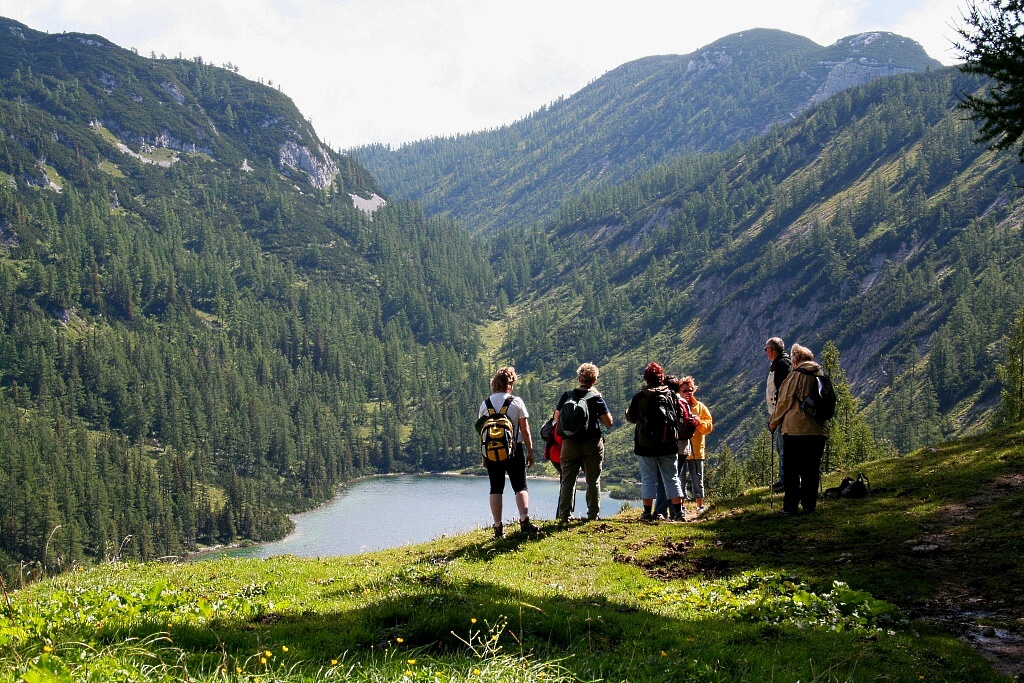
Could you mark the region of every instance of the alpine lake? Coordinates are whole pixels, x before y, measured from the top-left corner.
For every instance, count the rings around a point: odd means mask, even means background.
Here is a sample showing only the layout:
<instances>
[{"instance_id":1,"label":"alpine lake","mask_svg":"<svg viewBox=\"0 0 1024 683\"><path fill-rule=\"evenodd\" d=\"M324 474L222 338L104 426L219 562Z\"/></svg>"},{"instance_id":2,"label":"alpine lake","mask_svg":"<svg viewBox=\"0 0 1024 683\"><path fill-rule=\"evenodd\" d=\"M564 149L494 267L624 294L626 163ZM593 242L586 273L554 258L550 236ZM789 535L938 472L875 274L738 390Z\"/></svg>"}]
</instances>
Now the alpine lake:
<instances>
[{"instance_id":1,"label":"alpine lake","mask_svg":"<svg viewBox=\"0 0 1024 683\"><path fill-rule=\"evenodd\" d=\"M334 499L316 509L291 516L296 528L280 541L199 553L191 559L211 559L217 557L265 558L281 555L315 558L356 554L424 542L447 535L454 535L490 526L492 522L488 501L489 485L486 477L432 474L428 475L387 475L358 480L343 487ZM557 479L529 478L528 483L531 520L549 520L555 517L559 487ZM502 514L507 530L517 532L518 514L513 493L506 480ZM636 507L640 501L613 500L606 491L601 492L601 515L615 515L627 504ZM585 516L586 510L582 478L578 483L575 517Z\"/></svg>"}]
</instances>

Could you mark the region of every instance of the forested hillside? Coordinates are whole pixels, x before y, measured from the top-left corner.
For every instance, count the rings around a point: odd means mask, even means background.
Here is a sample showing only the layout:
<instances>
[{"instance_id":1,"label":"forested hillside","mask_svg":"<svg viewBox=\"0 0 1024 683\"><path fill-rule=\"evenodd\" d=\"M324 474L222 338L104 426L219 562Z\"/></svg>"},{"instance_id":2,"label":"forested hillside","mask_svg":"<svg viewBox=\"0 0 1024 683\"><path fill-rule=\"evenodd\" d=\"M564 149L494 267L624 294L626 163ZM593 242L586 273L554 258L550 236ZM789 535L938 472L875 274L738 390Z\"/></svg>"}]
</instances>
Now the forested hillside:
<instances>
[{"instance_id":1,"label":"forested hillside","mask_svg":"<svg viewBox=\"0 0 1024 683\"><path fill-rule=\"evenodd\" d=\"M419 200L430 214L456 217L470 232L485 233L550 217L566 197L623 182L661 162L686 153L724 151L734 144L768 132L775 123L790 121L816 102L872 78L940 67L916 42L894 34L876 32L847 37L826 48L806 38L777 30L755 29L722 38L689 55L652 56L627 63L601 76L582 90L540 109L523 120L491 131L414 142L395 149L379 145L352 150L390 195Z\"/></svg>"},{"instance_id":2,"label":"forested hillside","mask_svg":"<svg viewBox=\"0 0 1024 683\"><path fill-rule=\"evenodd\" d=\"M895 452L984 426L998 393L995 369L1006 332L1024 297L1020 226L1023 172L1014 160L985 151L957 103L983 82L953 69L883 75L931 66L915 44L877 33L824 49L786 33L754 31L724 40L693 57L713 71L732 64L718 97L666 116L667 97L687 98L659 76L687 67L658 57L624 66L572 97L504 130L466 138L491 166L456 162L461 179L428 164L407 170L465 197L469 211L501 205L518 216L495 210L486 240L469 237L463 225L406 200L391 201L369 215L353 206L355 197L380 203L381 186L355 158L329 151L283 93L201 60L143 58L95 36L42 34L0 19L0 563L74 564L121 554L145 558L176 555L199 545L282 535L286 513L324 501L346 480L369 473L445 469L476 464L471 423L494 362L513 362L525 376L521 388L535 417L545 415L582 360L601 364L601 384L619 425L609 433L608 480L630 480L635 464L622 414L645 361L656 358L676 373L694 374L717 421L709 450L753 459L764 444L763 339L776 334L824 352L853 396L846 409L876 430L860 447ZM616 153L591 191L580 161L614 139ZM839 65L862 65L877 79L830 95ZM553 142L586 130L605 137L578 139L577 156L558 153ZM501 157L522 145L528 157Z\"/></svg>"},{"instance_id":3,"label":"forested hillside","mask_svg":"<svg viewBox=\"0 0 1024 683\"><path fill-rule=\"evenodd\" d=\"M1023 171L1017 161L973 143L977 131L958 107L962 92L973 92L982 82L951 68L928 73L887 77L833 96L791 123L722 153L679 157L614 188L565 199L558 218L537 228L509 229L495 241L494 256L508 301L505 354L542 376L561 375L564 384L578 360L593 360L607 367L603 389L621 412L647 359L657 359L674 372L694 374L717 420L710 449L748 447L765 427L763 341L774 334L821 352L826 340L834 340L852 392L876 434L900 453L948 435L980 430L999 395L995 367L1015 314L1024 301L1024 253L1021 228ZM617 454L630 451L625 433L612 436Z\"/></svg>"},{"instance_id":4,"label":"forested hillside","mask_svg":"<svg viewBox=\"0 0 1024 683\"><path fill-rule=\"evenodd\" d=\"M368 473L457 465L475 457L465 447L472 420L462 402L481 385L476 325L493 278L484 249L448 220L428 219L416 204L391 203L370 217L353 207L352 195L371 196L377 187L359 163L325 148L288 98L275 90L199 60L144 59L97 36L40 34L10 20L0 20L0 567L28 559L54 566L124 555L143 559L178 554L202 544L279 537L287 528L284 514L331 498L340 482Z\"/></svg>"}]
</instances>

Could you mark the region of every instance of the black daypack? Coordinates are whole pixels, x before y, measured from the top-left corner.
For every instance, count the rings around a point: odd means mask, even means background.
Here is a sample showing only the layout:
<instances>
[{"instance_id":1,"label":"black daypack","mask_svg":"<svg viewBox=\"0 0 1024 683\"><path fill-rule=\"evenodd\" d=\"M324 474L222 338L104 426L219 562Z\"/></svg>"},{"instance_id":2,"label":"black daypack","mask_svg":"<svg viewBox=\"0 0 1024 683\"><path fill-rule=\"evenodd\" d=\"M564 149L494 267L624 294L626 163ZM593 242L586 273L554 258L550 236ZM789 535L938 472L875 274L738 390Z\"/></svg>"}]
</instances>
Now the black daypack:
<instances>
[{"instance_id":1,"label":"black daypack","mask_svg":"<svg viewBox=\"0 0 1024 683\"><path fill-rule=\"evenodd\" d=\"M837 399L832 381L828 373L824 372L820 376L811 371L800 369L796 370L815 379L812 385L810 393L801 400L799 406L804 413L818 421L823 423L833 418L836 410Z\"/></svg>"},{"instance_id":2,"label":"black daypack","mask_svg":"<svg viewBox=\"0 0 1024 683\"><path fill-rule=\"evenodd\" d=\"M830 488L824 491L824 496L830 498L839 498L858 499L867 497L871 492L871 487L868 477L863 473L859 473L856 479L845 477L842 481L839 486Z\"/></svg>"},{"instance_id":3,"label":"black daypack","mask_svg":"<svg viewBox=\"0 0 1024 683\"><path fill-rule=\"evenodd\" d=\"M578 397L575 391L567 392L567 398L564 402L559 412L558 431L561 436L571 438L586 430L590 421L588 399L598 395L594 390L589 390L584 394Z\"/></svg>"},{"instance_id":4,"label":"black daypack","mask_svg":"<svg viewBox=\"0 0 1024 683\"><path fill-rule=\"evenodd\" d=\"M647 392L644 398L643 408L638 425L641 434L651 443L675 443L680 437L679 427L680 419L680 406L675 394L667 391Z\"/></svg>"},{"instance_id":5,"label":"black daypack","mask_svg":"<svg viewBox=\"0 0 1024 683\"><path fill-rule=\"evenodd\" d=\"M515 428L511 420L506 413L515 397L509 395L499 410L495 410L489 398L485 399L487 414L478 420L480 431L480 441L484 457L491 461L504 461L513 454L515 439Z\"/></svg>"},{"instance_id":6,"label":"black daypack","mask_svg":"<svg viewBox=\"0 0 1024 683\"><path fill-rule=\"evenodd\" d=\"M553 417L546 420L542 425L540 431L541 438L546 444L550 444L554 443L554 426Z\"/></svg>"}]
</instances>

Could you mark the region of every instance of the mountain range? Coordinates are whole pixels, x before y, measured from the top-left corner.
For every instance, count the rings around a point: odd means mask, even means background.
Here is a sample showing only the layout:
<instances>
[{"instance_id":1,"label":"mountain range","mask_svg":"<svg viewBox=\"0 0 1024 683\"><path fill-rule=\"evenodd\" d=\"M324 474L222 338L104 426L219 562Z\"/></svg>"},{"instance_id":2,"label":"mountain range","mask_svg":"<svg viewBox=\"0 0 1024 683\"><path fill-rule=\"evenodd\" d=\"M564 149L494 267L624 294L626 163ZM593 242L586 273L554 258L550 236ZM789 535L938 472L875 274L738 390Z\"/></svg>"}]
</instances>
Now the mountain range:
<instances>
[{"instance_id":1,"label":"mountain range","mask_svg":"<svg viewBox=\"0 0 1024 683\"><path fill-rule=\"evenodd\" d=\"M772 126L790 121L813 105L839 92L875 78L939 68L917 43L892 33L875 32L849 36L825 48L804 37L778 30L754 29L722 38L691 54L654 56L632 61L601 76L580 91L542 108L520 121L493 130L410 143L395 149L380 144L351 150L389 193L420 202L428 212L457 218L471 233L489 233L515 224L530 223L550 216L565 197L614 185L679 155L726 150L734 144L769 132Z\"/></svg>"},{"instance_id":2,"label":"mountain range","mask_svg":"<svg viewBox=\"0 0 1024 683\"><path fill-rule=\"evenodd\" d=\"M285 513L317 505L354 477L389 471L469 470L479 461L472 424L493 368L512 362L524 376L521 391L534 416L545 416L585 359L602 366L601 387L618 421L648 359L696 378L717 422L709 450L749 458L765 427L763 339L776 334L822 351L832 342L857 415L874 431L869 447L896 453L989 425L999 390L994 370L1009 323L1024 299L1020 230L1022 169L1015 161L981 148L958 102L984 83L933 61L912 41L888 33L861 34L825 48L783 31L752 30L722 39L689 56L650 57L614 69L579 92L501 129L389 148L369 147L342 154L327 148L287 96L201 59L147 59L90 34L42 34L12 20L0 21L0 565L53 553L71 563L121 554L145 558L184 553L200 545L279 537L289 528ZM610 430L607 479L625 486L636 477L629 427Z\"/></svg>"}]
</instances>

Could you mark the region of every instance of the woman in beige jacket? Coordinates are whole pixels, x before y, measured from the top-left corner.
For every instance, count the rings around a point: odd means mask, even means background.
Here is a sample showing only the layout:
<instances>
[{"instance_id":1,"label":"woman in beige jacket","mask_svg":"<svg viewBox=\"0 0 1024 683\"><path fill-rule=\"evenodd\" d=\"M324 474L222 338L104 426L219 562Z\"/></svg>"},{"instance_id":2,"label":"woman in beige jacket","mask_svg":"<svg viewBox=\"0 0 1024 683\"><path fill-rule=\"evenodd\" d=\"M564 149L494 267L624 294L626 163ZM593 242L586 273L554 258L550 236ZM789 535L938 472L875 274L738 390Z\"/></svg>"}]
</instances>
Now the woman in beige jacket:
<instances>
[{"instance_id":1,"label":"woman in beige jacket","mask_svg":"<svg viewBox=\"0 0 1024 683\"><path fill-rule=\"evenodd\" d=\"M811 513L815 510L820 477L820 465L828 434L828 425L806 414L800 407L800 403L811 391L819 376L823 374L821 366L813 360L813 354L810 349L794 343L790 353L794 369L786 378L780 387L775 409L770 419L769 427L773 433L777 429L781 429L786 457L786 465L784 473L784 494L782 512L791 515L798 514L800 505L805 513Z\"/></svg>"}]
</instances>

